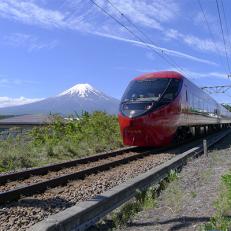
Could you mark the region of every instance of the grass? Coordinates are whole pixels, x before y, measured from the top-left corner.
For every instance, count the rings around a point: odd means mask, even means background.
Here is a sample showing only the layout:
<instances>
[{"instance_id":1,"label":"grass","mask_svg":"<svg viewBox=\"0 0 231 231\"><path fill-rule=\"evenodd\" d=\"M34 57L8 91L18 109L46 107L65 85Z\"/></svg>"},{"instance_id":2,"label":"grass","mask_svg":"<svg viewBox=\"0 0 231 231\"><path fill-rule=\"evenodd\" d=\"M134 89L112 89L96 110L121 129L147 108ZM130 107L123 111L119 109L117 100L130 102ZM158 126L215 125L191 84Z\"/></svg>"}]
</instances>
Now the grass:
<instances>
[{"instance_id":1,"label":"grass","mask_svg":"<svg viewBox=\"0 0 231 231\"><path fill-rule=\"evenodd\" d=\"M214 171L212 168L208 168L208 169L200 171L199 173L198 171L198 175L199 179L198 178L199 183L204 184L208 183L211 179L212 173L213 175Z\"/></svg>"},{"instance_id":2,"label":"grass","mask_svg":"<svg viewBox=\"0 0 231 231\"><path fill-rule=\"evenodd\" d=\"M205 231L212 230L216 230L227 231L231 229L231 179L231 172L228 173L222 176L221 181L220 193L214 205L216 211L214 215L207 224L204 224L201 228L201 230Z\"/></svg>"},{"instance_id":3,"label":"grass","mask_svg":"<svg viewBox=\"0 0 231 231\"><path fill-rule=\"evenodd\" d=\"M151 187L144 191L140 192L140 191L136 193L135 199L129 202L124 205L117 211L113 213L111 217L112 221L112 226L115 228L120 228L124 226L130 222L135 216L137 213L147 209L150 209L155 207L157 203L156 200L161 190L166 189L168 185L172 182L176 181L178 178L178 173L175 171L171 170L167 178L165 179L157 185Z\"/></svg>"},{"instance_id":4,"label":"grass","mask_svg":"<svg viewBox=\"0 0 231 231\"><path fill-rule=\"evenodd\" d=\"M171 210L171 211L176 212L180 210L181 206L183 203L184 192L183 191L179 185L178 181L177 182L171 183L168 188L167 187L163 194L163 200L164 200L167 207L172 209Z\"/></svg>"},{"instance_id":5,"label":"grass","mask_svg":"<svg viewBox=\"0 0 231 231\"><path fill-rule=\"evenodd\" d=\"M132 220L137 213L145 209L149 209L155 207L156 203L156 188L152 187L147 190L142 192L137 192L135 199L127 203L119 209L119 211L113 213L111 217L112 219L113 226L118 228L119 227L127 226L125 225Z\"/></svg>"},{"instance_id":6,"label":"grass","mask_svg":"<svg viewBox=\"0 0 231 231\"><path fill-rule=\"evenodd\" d=\"M197 193L193 191L191 193L191 197L194 198L198 197L197 196Z\"/></svg>"},{"instance_id":7,"label":"grass","mask_svg":"<svg viewBox=\"0 0 231 231\"><path fill-rule=\"evenodd\" d=\"M61 117L57 116L53 117L53 123L45 127L38 127L19 135L15 136L9 135L6 140L0 140L0 171L2 172L31 167L40 166L47 164L91 155L96 153L114 149L117 148L122 147L122 142L118 122L116 116L112 116L102 112L94 112L93 114L83 113L78 119L72 118L68 122L64 123Z\"/></svg>"}]
</instances>

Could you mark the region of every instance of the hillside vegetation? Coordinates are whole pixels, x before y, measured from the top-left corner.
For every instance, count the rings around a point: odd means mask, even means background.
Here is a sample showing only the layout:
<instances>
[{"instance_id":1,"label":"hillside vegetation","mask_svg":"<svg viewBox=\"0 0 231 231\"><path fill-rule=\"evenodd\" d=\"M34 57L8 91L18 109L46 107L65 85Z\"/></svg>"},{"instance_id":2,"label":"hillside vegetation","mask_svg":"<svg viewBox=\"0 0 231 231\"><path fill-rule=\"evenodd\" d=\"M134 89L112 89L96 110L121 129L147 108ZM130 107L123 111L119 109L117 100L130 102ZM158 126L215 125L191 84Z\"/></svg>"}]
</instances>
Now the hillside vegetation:
<instances>
[{"instance_id":1,"label":"hillside vegetation","mask_svg":"<svg viewBox=\"0 0 231 231\"><path fill-rule=\"evenodd\" d=\"M78 118L71 117L67 122L63 122L62 118L58 116L54 116L54 122L46 127L35 128L25 134L17 135L16 137L10 136L5 140L0 140L0 171L6 171L37 166L85 156L108 150L111 150L122 146L122 143L120 135L118 122L116 116L112 116L102 112L95 112L92 114L84 113Z\"/></svg>"}]
</instances>

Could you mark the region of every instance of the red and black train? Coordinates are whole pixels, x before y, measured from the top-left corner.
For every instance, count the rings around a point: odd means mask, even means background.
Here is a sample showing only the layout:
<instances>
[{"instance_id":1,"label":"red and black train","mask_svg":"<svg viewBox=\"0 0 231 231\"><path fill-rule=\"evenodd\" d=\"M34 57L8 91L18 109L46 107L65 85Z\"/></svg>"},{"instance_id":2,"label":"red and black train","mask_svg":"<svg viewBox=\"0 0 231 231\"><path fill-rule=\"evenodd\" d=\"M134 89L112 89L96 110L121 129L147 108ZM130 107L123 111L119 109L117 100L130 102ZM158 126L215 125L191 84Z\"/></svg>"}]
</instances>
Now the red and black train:
<instances>
[{"instance_id":1,"label":"red and black train","mask_svg":"<svg viewBox=\"0 0 231 231\"><path fill-rule=\"evenodd\" d=\"M119 119L120 127L124 145L141 146L163 146L168 145L176 140L180 140L189 135L197 135L208 132L210 130L226 127L231 125L231 113L224 107L218 103L201 89L179 73L171 71L162 71L164 72L149 73L136 78L130 82L121 100L120 106Z\"/></svg>"}]
</instances>

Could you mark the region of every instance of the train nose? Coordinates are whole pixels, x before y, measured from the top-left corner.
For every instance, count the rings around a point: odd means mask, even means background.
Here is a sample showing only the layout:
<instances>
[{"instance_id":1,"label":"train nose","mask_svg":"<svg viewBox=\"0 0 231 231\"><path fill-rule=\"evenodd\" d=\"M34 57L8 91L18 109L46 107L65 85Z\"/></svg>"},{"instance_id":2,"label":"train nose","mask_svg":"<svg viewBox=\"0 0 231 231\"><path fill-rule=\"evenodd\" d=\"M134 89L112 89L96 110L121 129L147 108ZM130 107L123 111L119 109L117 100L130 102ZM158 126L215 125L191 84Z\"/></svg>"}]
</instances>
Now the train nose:
<instances>
[{"instance_id":1,"label":"train nose","mask_svg":"<svg viewBox=\"0 0 231 231\"><path fill-rule=\"evenodd\" d=\"M172 140L173 139L175 130L169 130L169 126L161 124L160 124L158 120L154 120L154 119L150 122L146 122L149 121L149 117L145 116L137 118L133 118L133 119L121 116L119 118L121 133L121 134L123 138L123 142L125 145L134 146L140 146L159 147L164 146L169 144Z\"/></svg>"},{"instance_id":2,"label":"train nose","mask_svg":"<svg viewBox=\"0 0 231 231\"><path fill-rule=\"evenodd\" d=\"M119 120L121 129L121 133L123 138L123 142L125 145L134 146L148 146L150 136L149 138L148 135L147 135L143 126L143 122L141 118L133 119L121 116L119 116Z\"/></svg>"},{"instance_id":3,"label":"train nose","mask_svg":"<svg viewBox=\"0 0 231 231\"><path fill-rule=\"evenodd\" d=\"M142 129L136 128L127 127L129 128L124 129L123 133L124 144L134 146L155 146L155 140L152 139L152 135L151 137L150 134L146 133L148 132Z\"/></svg>"}]
</instances>

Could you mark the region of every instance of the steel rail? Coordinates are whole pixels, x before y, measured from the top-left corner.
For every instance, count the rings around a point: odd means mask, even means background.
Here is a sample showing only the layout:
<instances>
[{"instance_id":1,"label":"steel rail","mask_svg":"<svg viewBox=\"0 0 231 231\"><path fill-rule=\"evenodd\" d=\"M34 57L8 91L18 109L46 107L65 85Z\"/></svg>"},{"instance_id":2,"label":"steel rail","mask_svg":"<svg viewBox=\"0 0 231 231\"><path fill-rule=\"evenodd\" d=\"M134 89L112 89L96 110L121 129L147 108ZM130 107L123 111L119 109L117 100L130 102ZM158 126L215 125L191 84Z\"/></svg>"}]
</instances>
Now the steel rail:
<instances>
[{"instance_id":1,"label":"steel rail","mask_svg":"<svg viewBox=\"0 0 231 231\"><path fill-rule=\"evenodd\" d=\"M189 150L178 155L177 155L168 161L130 180L107 191L102 194L95 197L84 202L81 202L67 209L56 214L50 216L46 219L36 224L29 229L31 231L64 231L62 230L71 231L82 231L95 224L95 223L106 215L126 202L136 195L137 190L143 191L152 185L160 183L169 173L171 170L175 170L183 167L187 163L189 159L200 155L203 151L203 146L201 141L201 144L197 145ZM218 142L227 135L231 132L231 129L227 129L227 130L219 132L218 134L214 134L207 137L208 141L208 147L210 147Z\"/></svg>"},{"instance_id":2,"label":"steel rail","mask_svg":"<svg viewBox=\"0 0 231 231\"><path fill-rule=\"evenodd\" d=\"M0 185L6 183L10 181L14 181L19 180L26 179L32 176L39 175L44 175L48 173L50 171L58 171L62 169L71 167L76 166L80 164L85 164L90 162L94 162L99 160L102 159L113 157L118 155L122 155L128 152L135 152L140 151L143 149L136 147L130 147L128 148L123 148L115 150L109 152L105 152L94 155L87 157L73 160L55 164L48 165L41 167L33 168L21 171L19 171L7 174L0 175Z\"/></svg>"},{"instance_id":3,"label":"steel rail","mask_svg":"<svg viewBox=\"0 0 231 231\"><path fill-rule=\"evenodd\" d=\"M48 188L53 188L58 186L67 184L68 182L73 180L82 179L89 175L108 170L119 165L125 164L134 160L145 157L146 156L167 150L167 148L151 149L147 151L140 152L140 149L133 148L132 150L139 150L139 152L119 160L113 161L93 167L78 171L70 174L66 174L52 179L42 181L42 182L32 184L25 186L19 187L11 190L5 191L0 193L0 204L4 204L11 201L17 200L23 196L30 196L44 191Z\"/></svg>"}]
</instances>

